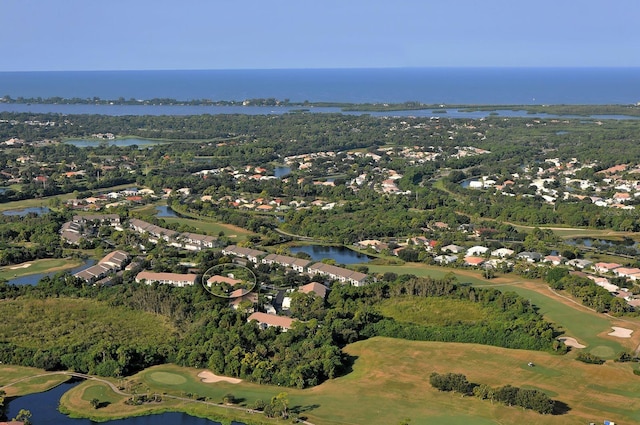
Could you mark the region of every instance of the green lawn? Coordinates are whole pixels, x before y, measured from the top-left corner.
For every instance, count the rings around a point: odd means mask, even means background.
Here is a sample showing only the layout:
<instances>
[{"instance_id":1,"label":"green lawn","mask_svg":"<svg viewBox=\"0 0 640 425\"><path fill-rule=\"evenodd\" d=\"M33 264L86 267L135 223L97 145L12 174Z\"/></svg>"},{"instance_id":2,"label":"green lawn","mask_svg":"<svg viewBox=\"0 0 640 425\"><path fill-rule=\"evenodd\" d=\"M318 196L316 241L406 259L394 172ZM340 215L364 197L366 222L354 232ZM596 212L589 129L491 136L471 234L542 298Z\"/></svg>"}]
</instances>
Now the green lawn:
<instances>
[{"instance_id":1,"label":"green lawn","mask_svg":"<svg viewBox=\"0 0 640 425\"><path fill-rule=\"evenodd\" d=\"M195 228L199 232L213 236L218 236L222 231L227 238L236 241L244 240L247 236L255 234L253 232L234 225L218 222L208 217L205 217L179 212L186 217L158 217L168 223L188 225ZM153 204L132 210L144 215L156 215L156 205L165 205L163 204Z\"/></svg>"},{"instance_id":2,"label":"green lawn","mask_svg":"<svg viewBox=\"0 0 640 425\"><path fill-rule=\"evenodd\" d=\"M40 369L18 366L0 364L0 389L6 392L7 396L14 397L48 390L69 379L69 376L63 375L57 375L37 376L47 372Z\"/></svg>"},{"instance_id":3,"label":"green lawn","mask_svg":"<svg viewBox=\"0 0 640 425\"><path fill-rule=\"evenodd\" d=\"M194 227L200 232L214 236L218 236L219 232L224 232L224 235L229 238L236 241L243 240L249 235L252 235L253 233L245 229L235 226L223 223L211 221L207 221L203 218L199 219L172 217L162 217L166 222L170 223L185 224Z\"/></svg>"},{"instance_id":4,"label":"green lawn","mask_svg":"<svg viewBox=\"0 0 640 425\"><path fill-rule=\"evenodd\" d=\"M79 266L83 262L78 259L40 259L16 265L5 266L0 268L0 279L5 279L9 280L16 277L24 276L34 274L66 270Z\"/></svg>"}]
</instances>

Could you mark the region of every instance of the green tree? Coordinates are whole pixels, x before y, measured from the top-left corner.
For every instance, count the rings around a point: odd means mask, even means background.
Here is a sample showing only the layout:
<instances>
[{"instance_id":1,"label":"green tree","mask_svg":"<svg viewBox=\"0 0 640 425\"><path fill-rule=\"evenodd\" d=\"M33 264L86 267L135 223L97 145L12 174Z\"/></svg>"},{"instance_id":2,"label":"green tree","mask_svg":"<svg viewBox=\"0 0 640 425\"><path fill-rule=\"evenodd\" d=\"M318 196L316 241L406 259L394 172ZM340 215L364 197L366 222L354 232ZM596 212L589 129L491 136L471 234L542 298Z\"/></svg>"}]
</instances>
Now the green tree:
<instances>
[{"instance_id":1,"label":"green tree","mask_svg":"<svg viewBox=\"0 0 640 425\"><path fill-rule=\"evenodd\" d=\"M13 420L15 421L19 421L24 423L24 425L30 425L32 424L31 419L32 415L30 411L25 409L21 409Z\"/></svg>"}]
</instances>

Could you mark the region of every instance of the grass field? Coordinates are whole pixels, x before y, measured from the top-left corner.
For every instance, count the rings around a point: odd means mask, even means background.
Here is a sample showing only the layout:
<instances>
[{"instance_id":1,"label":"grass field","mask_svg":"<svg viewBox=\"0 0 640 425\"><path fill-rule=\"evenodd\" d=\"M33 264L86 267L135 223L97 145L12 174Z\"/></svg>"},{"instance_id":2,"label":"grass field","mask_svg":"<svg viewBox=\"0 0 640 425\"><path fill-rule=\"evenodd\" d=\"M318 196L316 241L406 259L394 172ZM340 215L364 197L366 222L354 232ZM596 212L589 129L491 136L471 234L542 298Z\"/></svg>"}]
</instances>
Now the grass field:
<instances>
[{"instance_id":1,"label":"grass field","mask_svg":"<svg viewBox=\"0 0 640 425\"><path fill-rule=\"evenodd\" d=\"M218 236L220 232L224 232L225 236L230 239L236 241L244 240L247 236L255 234L253 232L234 225L219 222L215 221L208 217L202 217L193 215L189 217L158 217L169 223L182 224L194 227L199 232L213 236ZM133 211L148 215L156 215L157 212L155 208L157 204L143 206ZM181 211L180 215L187 215Z\"/></svg>"},{"instance_id":2,"label":"grass field","mask_svg":"<svg viewBox=\"0 0 640 425\"><path fill-rule=\"evenodd\" d=\"M413 274L419 276L431 276L437 278L443 277L447 273L454 272L460 282L467 282L477 286L493 287L505 291L512 291L531 301L548 320L554 323L564 330L566 336L574 337L588 348L583 349L604 358L612 359L619 351L634 351L640 343L640 322L636 319L617 319L593 312L582 306L560 297L549 290L547 285L540 281L534 281L522 279L514 275L503 276L489 281L481 278L479 272L430 266L414 263L408 263L401 266L382 266L368 265L370 272L381 273L390 271L399 274ZM619 326L635 330L631 339L622 339L607 335L611 330L611 326Z\"/></svg>"},{"instance_id":3,"label":"grass field","mask_svg":"<svg viewBox=\"0 0 640 425\"><path fill-rule=\"evenodd\" d=\"M432 297L428 298L406 297L385 300L376 306L384 316L392 318L398 322L405 323L412 323L427 326L436 325L441 326L460 323L471 324L489 320L491 312L483 309L480 305L467 301L452 299Z\"/></svg>"},{"instance_id":4,"label":"grass field","mask_svg":"<svg viewBox=\"0 0 640 425\"><path fill-rule=\"evenodd\" d=\"M83 262L78 259L40 259L24 263L15 265L0 267L0 279L5 279L9 280L13 278L32 274L45 273L70 269L78 266Z\"/></svg>"},{"instance_id":5,"label":"grass field","mask_svg":"<svg viewBox=\"0 0 640 425\"><path fill-rule=\"evenodd\" d=\"M38 376L46 372L40 369L18 366L0 364L0 388L6 393L7 397L12 397L25 395L45 391L52 388L70 378L65 375L56 375ZM5 387L4 385L18 381L19 380L23 381Z\"/></svg>"},{"instance_id":6,"label":"grass field","mask_svg":"<svg viewBox=\"0 0 640 425\"><path fill-rule=\"evenodd\" d=\"M227 392L241 400L241 405L250 406L257 399L268 400L283 390L287 392L291 408L317 425L358 424L398 424L407 417L411 424L467 424L472 425L505 424L577 425L592 422L601 423L605 418L623 424L640 423L640 378L632 374L633 365L609 362L600 366L584 364L575 360L573 354L562 356L544 353L467 344L420 342L383 338L374 338L349 345L345 351L355 359L352 373L307 390L285 389L246 383L234 384L225 383L203 384L196 376L199 370L168 365L151 368L134 377L150 390L180 396L190 393L218 403ZM533 412L449 393L438 392L429 385L429 374L435 371L441 373L464 373L471 382L497 387L509 384L543 391L568 406L568 411L560 416L540 415ZM95 382L87 382L67 393L63 399L63 406L77 414L90 412L87 399L96 394ZM99 410L101 415L111 412L125 414L130 407L115 403ZM164 379L175 383L163 386L157 382L158 372ZM528 362L534 362L536 367L527 367ZM175 407L174 401L167 401L167 405ZM259 422L255 416L249 423Z\"/></svg>"}]
</instances>

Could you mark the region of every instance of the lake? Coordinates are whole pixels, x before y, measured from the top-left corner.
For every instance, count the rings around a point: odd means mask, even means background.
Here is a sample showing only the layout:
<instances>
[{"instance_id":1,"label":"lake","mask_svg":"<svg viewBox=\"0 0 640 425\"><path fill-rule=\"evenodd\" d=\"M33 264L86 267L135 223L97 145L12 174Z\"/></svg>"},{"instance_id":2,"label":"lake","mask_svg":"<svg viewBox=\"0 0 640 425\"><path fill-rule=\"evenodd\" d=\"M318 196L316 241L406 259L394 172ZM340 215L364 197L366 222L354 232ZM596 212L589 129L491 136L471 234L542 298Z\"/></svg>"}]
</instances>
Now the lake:
<instances>
[{"instance_id":1,"label":"lake","mask_svg":"<svg viewBox=\"0 0 640 425\"><path fill-rule=\"evenodd\" d=\"M153 140L134 138L121 138L123 139L103 140L87 140L83 139L79 140L68 140L64 143L79 147L97 147L105 145L123 147L136 146L145 147L143 146L155 145L163 143L163 142Z\"/></svg>"},{"instance_id":2,"label":"lake","mask_svg":"<svg viewBox=\"0 0 640 425\"><path fill-rule=\"evenodd\" d=\"M7 417L10 419L16 416L21 409L29 410L32 414L32 422L37 425L93 425L97 423L87 419L72 419L57 410L61 396L80 382L66 382L46 392L27 395L11 400L7 405ZM110 425L211 425L220 423L205 419L199 418L182 413L173 412L154 415L149 415L111 421L107 422Z\"/></svg>"},{"instance_id":3,"label":"lake","mask_svg":"<svg viewBox=\"0 0 640 425\"><path fill-rule=\"evenodd\" d=\"M46 276L53 276L60 271L55 272L46 273L42 273L27 275L23 276L12 279L7 282L8 284L17 285L36 285L40 280ZM97 263L94 259L87 259L80 265L74 268L69 270L69 274L74 274Z\"/></svg>"},{"instance_id":4,"label":"lake","mask_svg":"<svg viewBox=\"0 0 640 425\"><path fill-rule=\"evenodd\" d=\"M280 167L275 167L274 172L274 176L280 178L284 177L290 174L291 172L291 168L286 166L278 166Z\"/></svg>"},{"instance_id":5,"label":"lake","mask_svg":"<svg viewBox=\"0 0 640 425\"><path fill-rule=\"evenodd\" d=\"M320 261L324 259L333 259L338 264L350 264L365 263L370 261L372 257L357 252L341 246L342 247L314 245L304 245L306 246L291 247L290 250L293 255L299 252L304 252L310 255L313 261Z\"/></svg>"},{"instance_id":6,"label":"lake","mask_svg":"<svg viewBox=\"0 0 640 425\"><path fill-rule=\"evenodd\" d=\"M34 213L38 215L43 214L50 212L50 209L47 207L29 207L24 209L16 210L11 210L3 211L2 214L8 216L24 216L30 213Z\"/></svg>"},{"instance_id":7,"label":"lake","mask_svg":"<svg viewBox=\"0 0 640 425\"><path fill-rule=\"evenodd\" d=\"M165 205L163 206L157 206L155 207L156 211L158 211L156 215L158 217L179 217L179 215L175 213L175 211L171 209L171 207Z\"/></svg>"}]
</instances>

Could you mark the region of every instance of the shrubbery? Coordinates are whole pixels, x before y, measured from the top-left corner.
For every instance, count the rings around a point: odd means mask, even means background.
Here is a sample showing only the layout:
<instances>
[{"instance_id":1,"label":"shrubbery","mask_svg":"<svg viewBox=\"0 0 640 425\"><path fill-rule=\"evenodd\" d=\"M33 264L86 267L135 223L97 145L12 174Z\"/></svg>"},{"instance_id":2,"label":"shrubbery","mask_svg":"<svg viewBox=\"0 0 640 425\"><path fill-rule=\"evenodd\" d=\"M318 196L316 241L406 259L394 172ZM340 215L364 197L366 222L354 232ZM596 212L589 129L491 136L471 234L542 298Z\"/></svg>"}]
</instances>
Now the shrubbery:
<instances>
[{"instance_id":1,"label":"shrubbery","mask_svg":"<svg viewBox=\"0 0 640 425\"><path fill-rule=\"evenodd\" d=\"M471 384L464 375L451 373L444 374L440 374L433 372L430 377L430 382L433 387L441 391L451 391L460 393L464 395L472 394L481 399L487 399L500 402L508 406L518 406L526 409L533 410L541 414L549 414L553 413L555 406L555 401L549 398L546 394L541 391L533 389L524 389L508 385L495 389L483 384L479 385Z\"/></svg>"}]
</instances>

